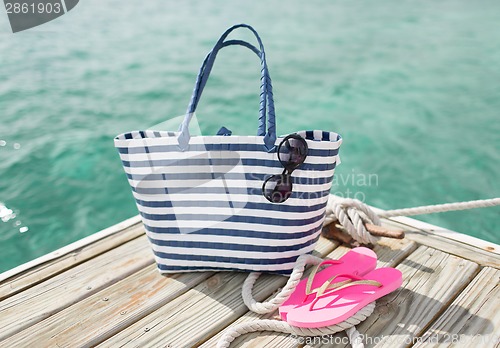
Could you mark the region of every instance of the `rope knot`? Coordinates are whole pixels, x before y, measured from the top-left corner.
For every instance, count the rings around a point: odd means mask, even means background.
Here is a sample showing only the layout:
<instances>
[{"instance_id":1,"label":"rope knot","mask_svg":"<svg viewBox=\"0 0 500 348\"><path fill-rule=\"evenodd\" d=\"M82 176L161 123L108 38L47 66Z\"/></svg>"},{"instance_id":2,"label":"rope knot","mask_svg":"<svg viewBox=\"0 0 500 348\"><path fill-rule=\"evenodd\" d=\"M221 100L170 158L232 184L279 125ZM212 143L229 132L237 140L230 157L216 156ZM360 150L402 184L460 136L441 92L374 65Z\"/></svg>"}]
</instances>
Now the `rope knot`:
<instances>
[{"instance_id":1,"label":"rope knot","mask_svg":"<svg viewBox=\"0 0 500 348\"><path fill-rule=\"evenodd\" d=\"M262 331L272 331L303 336L315 336L330 335L342 331L346 331L353 348L362 348L363 344L359 342L360 333L354 327L364 320L372 314L375 308L375 302L373 302L361 309L351 317L340 323L326 327L314 328L304 328L292 326L286 322L280 320L262 319L248 322L244 322L228 328L219 340L217 344L217 348L228 348L233 341L238 337L247 333ZM258 272L253 272L248 275L243 285L242 293L243 301L251 311L261 314L269 313L275 311L280 305L286 301L295 289L300 281L307 265L319 265L324 260L310 254L305 254L300 256L297 260L291 275L283 289L273 298L264 302L257 302L254 298L252 292L255 283L261 274Z\"/></svg>"},{"instance_id":2,"label":"rope knot","mask_svg":"<svg viewBox=\"0 0 500 348\"><path fill-rule=\"evenodd\" d=\"M369 233L365 226L366 222L381 227L380 217L386 218L395 216L414 215L455 210L459 210L500 205L500 198L476 201L464 202L386 211L377 215L364 203L355 199L344 199L331 195L327 205L324 226L337 220L356 241L365 244L375 244L380 238ZM273 331L304 336L316 336L335 333L341 331L346 331L353 348L360 348L364 347L361 336L355 327L373 313L376 304L372 302L352 316L341 323L327 327L319 328L299 328L282 321L265 319L249 322L244 322L228 329L219 340L216 348L228 348L234 339L246 333L261 331ZM252 291L254 284L262 273L254 272L249 274L243 285L242 295L244 302L251 311L262 314L275 311L293 292L300 281L306 266L312 264L317 265L323 260L308 253L299 257L287 283L278 293L275 297L268 301L258 303L253 297Z\"/></svg>"},{"instance_id":3,"label":"rope knot","mask_svg":"<svg viewBox=\"0 0 500 348\"><path fill-rule=\"evenodd\" d=\"M343 199L337 198L335 199L329 199L327 206L325 225L337 221L344 227L349 235L351 235L353 239L363 244L374 244L381 238L372 235L367 230L365 226L366 223L370 223L374 225L381 226L381 221L377 214L369 207L362 202L356 199Z\"/></svg>"}]
</instances>

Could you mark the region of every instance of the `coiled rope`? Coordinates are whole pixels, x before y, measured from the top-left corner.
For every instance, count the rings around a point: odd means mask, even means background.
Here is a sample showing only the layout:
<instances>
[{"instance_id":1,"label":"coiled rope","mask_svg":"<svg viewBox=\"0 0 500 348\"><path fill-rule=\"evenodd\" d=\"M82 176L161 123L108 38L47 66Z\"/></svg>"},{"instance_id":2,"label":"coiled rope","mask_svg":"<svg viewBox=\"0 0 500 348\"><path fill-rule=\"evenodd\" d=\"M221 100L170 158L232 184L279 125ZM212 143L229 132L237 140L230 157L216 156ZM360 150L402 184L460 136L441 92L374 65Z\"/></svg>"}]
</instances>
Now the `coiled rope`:
<instances>
[{"instance_id":1,"label":"coiled rope","mask_svg":"<svg viewBox=\"0 0 500 348\"><path fill-rule=\"evenodd\" d=\"M381 222L380 218L387 218L399 216L410 216L435 213L480 208L491 207L500 205L500 198L496 198L463 202L425 206L385 211L377 214L367 205L360 201L355 199L346 199L330 196L326 211L325 226L337 220L352 238L357 241L364 244L374 244L381 238L372 235L365 229L365 223L369 223L380 226Z\"/></svg>"},{"instance_id":2,"label":"coiled rope","mask_svg":"<svg viewBox=\"0 0 500 348\"><path fill-rule=\"evenodd\" d=\"M500 205L500 198L445 204L424 206L412 208L385 211L377 214L368 206L359 200L339 198L331 195L326 210L325 226L337 220L355 240L364 244L375 243L381 238L372 235L365 229L365 222L380 226L381 222L380 218L417 215L496 206ZM262 331L272 331L304 336L314 336L331 335L345 330L353 348L364 348L360 334L354 327L372 314L375 308L375 301L363 308L350 318L341 323L331 326L319 328L299 328L282 321L265 319L239 324L229 328L218 341L217 348L228 348L236 338L247 333ZM299 257L289 279L281 291L269 301L263 302L257 302L253 297L252 291L255 283L260 276L260 272L250 272L243 285L242 292L243 301L251 311L261 314L273 312L293 293L302 276L307 265L317 265L323 260L308 253Z\"/></svg>"},{"instance_id":3,"label":"coiled rope","mask_svg":"<svg viewBox=\"0 0 500 348\"><path fill-rule=\"evenodd\" d=\"M293 326L283 321L266 319L242 323L229 328L220 339L217 344L217 348L228 348L233 341L238 337L247 333L263 331L272 331L286 333L299 336L316 336L331 335L338 332L346 331L353 348L363 348L359 333L354 327L371 315L375 308L375 302L373 302L363 308L354 315L346 320L338 324L326 327L314 328L302 328ZM299 283L307 265L316 265L322 262L322 259L309 254L305 254L300 256L297 260L293 270L286 284L280 292L270 300L265 302L257 302L253 297L252 290L255 283L261 274L260 272L251 272L244 282L242 289L242 295L244 302L251 311L261 314L273 312L289 297Z\"/></svg>"}]
</instances>

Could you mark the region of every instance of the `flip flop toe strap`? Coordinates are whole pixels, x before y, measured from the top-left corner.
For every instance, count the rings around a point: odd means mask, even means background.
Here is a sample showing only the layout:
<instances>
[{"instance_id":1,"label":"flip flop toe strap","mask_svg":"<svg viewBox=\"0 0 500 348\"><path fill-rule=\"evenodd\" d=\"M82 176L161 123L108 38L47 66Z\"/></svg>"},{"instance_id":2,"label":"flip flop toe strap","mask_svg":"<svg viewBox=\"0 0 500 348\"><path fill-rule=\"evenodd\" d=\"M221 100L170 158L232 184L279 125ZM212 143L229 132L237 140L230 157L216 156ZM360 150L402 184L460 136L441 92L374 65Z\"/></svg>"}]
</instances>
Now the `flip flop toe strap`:
<instances>
[{"instance_id":1,"label":"flip flop toe strap","mask_svg":"<svg viewBox=\"0 0 500 348\"><path fill-rule=\"evenodd\" d=\"M368 280L352 275L344 274L334 276L325 282L321 287L317 289L316 293L317 293L316 297L309 307L310 310L313 310L315 305L318 301L318 300L326 297L346 288L363 285L374 286L378 288L382 287L382 284L380 282L373 280ZM347 277L352 278L343 281L337 282L332 282L339 277Z\"/></svg>"},{"instance_id":2,"label":"flip flop toe strap","mask_svg":"<svg viewBox=\"0 0 500 348\"><path fill-rule=\"evenodd\" d=\"M253 272L248 275L244 282L242 289L242 295L245 305L252 311L261 314L269 313L275 310L290 297L301 280L303 274L305 269L306 265L316 265L322 263L322 259L310 254L304 254L299 257L293 270L286 284L280 292L275 297L268 301L262 302L257 302L253 296L253 288L255 283L261 274L260 272ZM327 260L331 262L335 260Z\"/></svg>"},{"instance_id":3,"label":"flip flop toe strap","mask_svg":"<svg viewBox=\"0 0 500 348\"><path fill-rule=\"evenodd\" d=\"M314 267L309 275L307 279L305 292L305 296L303 302L305 302L309 295L310 295L316 292L316 289L312 289L312 286L315 278L319 270L322 266L339 264L343 263L343 261L337 260L324 260L324 261Z\"/></svg>"},{"instance_id":4,"label":"flip flop toe strap","mask_svg":"<svg viewBox=\"0 0 500 348\"><path fill-rule=\"evenodd\" d=\"M361 280L362 278L353 274L337 274L333 276L332 276L319 287L312 290L310 285L306 286L306 299L308 295L320 292L323 294L326 290L330 289L334 289L339 286L352 281L351 279ZM342 282L337 282L333 283L333 281L340 277L352 278ZM310 279L309 277L308 282L308 283L312 283L311 277Z\"/></svg>"}]
</instances>

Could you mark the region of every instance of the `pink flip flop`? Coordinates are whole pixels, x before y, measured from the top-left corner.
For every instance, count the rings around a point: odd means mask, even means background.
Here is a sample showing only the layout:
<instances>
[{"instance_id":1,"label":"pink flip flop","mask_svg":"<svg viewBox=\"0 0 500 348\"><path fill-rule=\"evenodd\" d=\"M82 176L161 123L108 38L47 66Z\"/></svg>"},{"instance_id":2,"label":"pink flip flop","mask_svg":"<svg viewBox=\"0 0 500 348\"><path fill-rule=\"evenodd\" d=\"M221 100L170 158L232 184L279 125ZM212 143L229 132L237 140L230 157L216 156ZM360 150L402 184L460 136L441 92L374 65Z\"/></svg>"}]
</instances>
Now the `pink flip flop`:
<instances>
[{"instance_id":1,"label":"pink flip flop","mask_svg":"<svg viewBox=\"0 0 500 348\"><path fill-rule=\"evenodd\" d=\"M290 325L307 328L316 328L334 325L344 321L353 315L368 304L382 297L399 288L402 283L402 274L399 270L392 268L381 268L372 271L361 277L350 274L344 274L334 275L317 289L315 299L305 306L299 306L290 310L287 315L287 321Z\"/></svg>"},{"instance_id":2,"label":"pink flip flop","mask_svg":"<svg viewBox=\"0 0 500 348\"><path fill-rule=\"evenodd\" d=\"M372 250L364 247L357 247L349 251L338 260L325 260L319 265L315 267L308 278L301 281L291 295L279 308L279 312L282 320L287 321L287 312L298 306L302 306L313 301L315 297L316 289L327 281L331 277L338 274L348 274L361 276L375 269L376 266L377 256ZM328 267L319 272L317 272L320 267L325 265L329 265Z\"/></svg>"}]
</instances>

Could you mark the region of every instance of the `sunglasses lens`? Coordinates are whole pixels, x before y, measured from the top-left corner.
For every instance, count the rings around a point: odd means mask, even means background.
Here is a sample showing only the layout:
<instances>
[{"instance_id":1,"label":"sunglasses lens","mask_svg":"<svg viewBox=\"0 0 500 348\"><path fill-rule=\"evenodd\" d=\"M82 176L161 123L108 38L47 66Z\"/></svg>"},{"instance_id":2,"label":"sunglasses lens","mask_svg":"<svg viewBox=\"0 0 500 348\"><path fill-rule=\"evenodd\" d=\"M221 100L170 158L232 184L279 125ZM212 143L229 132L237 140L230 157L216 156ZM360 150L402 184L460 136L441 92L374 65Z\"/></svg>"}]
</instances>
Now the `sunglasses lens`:
<instances>
[{"instance_id":1,"label":"sunglasses lens","mask_svg":"<svg viewBox=\"0 0 500 348\"><path fill-rule=\"evenodd\" d=\"M278 158L285 168L289 169L294 169L304 162L308 151L307 144L304 139L297 135L295 136L290 136L284 139L280 146L278 150Z\"/></svg>"},{"instance_id":2,"label":"sunglasses lens","mask_svg":"<svg viewBox=\"0 0 500 348\"><path fill-rule=\"evenodd\" d=\"M284 175L275 175L265 180L263 187L263 193L266 198L271 202L276 203L281 203L287 200L290 196L292 192L292 185L291 181L289 177Z\"/></svg>"}]
</instances>

